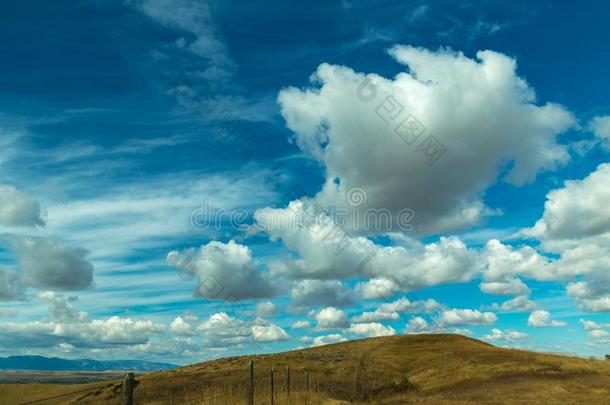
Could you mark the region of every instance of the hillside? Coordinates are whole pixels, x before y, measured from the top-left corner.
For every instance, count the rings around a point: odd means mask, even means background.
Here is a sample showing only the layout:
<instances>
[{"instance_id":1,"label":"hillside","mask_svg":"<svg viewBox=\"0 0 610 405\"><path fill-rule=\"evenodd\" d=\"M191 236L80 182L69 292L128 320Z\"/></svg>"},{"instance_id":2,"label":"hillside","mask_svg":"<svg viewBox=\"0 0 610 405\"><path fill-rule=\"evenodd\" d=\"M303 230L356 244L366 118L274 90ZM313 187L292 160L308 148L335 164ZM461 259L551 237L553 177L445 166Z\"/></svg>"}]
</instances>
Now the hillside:
<instances>
[{"instance_id":1,"label":"hillside","mask_svg":"<svg viewBox=\"0 0 610 405\"><path fill-rule=\"evenodd\" d=\"M135 391L135 404L208 404L245 403L244 391L247 381L249 360L255 361L256 404L269 403L270 366L276 367L276 404L288 403L284 396L285 366L289 364L291 372L291 405L301 403L294 398L303 391L305 371L309 371L309 387L315 397L309 402L335 404L346 402L380 404L418 403L435 404L518 404L528 403L561 404L608 404L610 399L610 362L604 361L499 348L477 340L457 335L437 334L384 337L348 342L277 354L228 358L138 377L140 383ZM26 386L0 385L0 398L18 398L23 402L53 395L54 390L81 390L81 386L46 387L38 385ZM99 383L96 389L49 403L74 403L119 404L119 386Z\"/></svg>"},{"instance_id":2,"label":"hillside","mask_svg":"<svg viewBox=\"0 0 610 405\"><path fill-rule=\"evenodd\" d=\"M32 370L63 371L105 371L112 370L116 371L123 370L150 371L166 370L176 368L176 365L144 361L130 360L101 361L86 359L71 360L59 358L39 356L8 356L10 357L0 358L0 370Z\"/></svg>"}]
</instances>

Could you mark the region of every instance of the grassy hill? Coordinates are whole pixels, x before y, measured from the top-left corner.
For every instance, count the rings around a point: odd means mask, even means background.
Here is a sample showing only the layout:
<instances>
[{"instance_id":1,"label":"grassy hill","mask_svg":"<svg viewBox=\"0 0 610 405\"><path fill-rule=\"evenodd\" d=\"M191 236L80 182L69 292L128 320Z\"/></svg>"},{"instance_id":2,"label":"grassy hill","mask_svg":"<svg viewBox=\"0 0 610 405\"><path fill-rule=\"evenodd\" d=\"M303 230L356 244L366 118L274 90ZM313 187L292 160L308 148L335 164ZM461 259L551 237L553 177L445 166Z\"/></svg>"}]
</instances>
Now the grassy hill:
<instances>
[{"instance_id":1,"label":"grassy hill","mask_svg":"<svg viewBox=\"0 0 610 405\"><path fill-rule=\"evenodd\" d=\"M306 402L306 394L310 404L335 404L348 403L394 404L411 403L436 404L516 404L533 403L556 404L610 404L610 361L596 360L499 348L477 340L457 335L436 334L385 337L348 342L276 354L226 358L168 371L138 376L140 383L135 391L135 404L245 404L249 360L255 363L255 396L257 404L270 404L270 368L275 366L276 404L289 403L293 405ZM0 398L20 400L11 403L20 403L84 388L90 391L62 397L48 403L120 404L120 388L118 384L101 383L83 386L0 385ZM290 402L285 396L285 365L290 366L291 382ZM309 372L309 395L304 391L305 371Z\"/></svg>"}]
</instances>

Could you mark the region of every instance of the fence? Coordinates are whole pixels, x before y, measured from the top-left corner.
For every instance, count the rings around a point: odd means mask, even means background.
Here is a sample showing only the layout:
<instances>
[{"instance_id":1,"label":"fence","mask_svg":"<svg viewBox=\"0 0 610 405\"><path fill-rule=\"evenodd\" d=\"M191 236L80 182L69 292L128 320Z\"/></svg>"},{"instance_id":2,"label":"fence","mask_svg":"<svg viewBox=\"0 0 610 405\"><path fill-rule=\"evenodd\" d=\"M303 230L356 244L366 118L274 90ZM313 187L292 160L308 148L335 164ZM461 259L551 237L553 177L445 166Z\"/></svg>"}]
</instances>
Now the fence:
<instances>
[{"instance_id":1,"label":"fence","mask_svg":"<svg viewBox=\"0 0 610 405\"><path fill-rule=\"evenodd\" d=\"M298 390L294 390L295 386L295 382L291 378L291 371L289 366L284 366L283 386L277 377L277 370L272 366L270 370L268 390L268 394L262 393L263 398L267 400L272 405L277 405L279 397L286 400L290 400L291 394L295 396L307 396L310 392L310 375L309 371L305 371L302 376L303 380L303 385L299 387L297 383ZM254 362L250 361L249 365L247 397L246 402L247 405L254 405L257 391L254 377ZM319 380L315 387L312 387L311 391L315 392L319 392ZM261 383L263 389L266 386Z\"/></svg>"},{"instance_id":2,"label":"fence","mask_svg":"<svg viewBox=\"0 0 610 405\"><path fill-rule=\"evenodd\" d=\"M246 384L240 384L205 390L201 387L200 392L189 392L197 389L191 386L187 396L187 389L182 397L169 397L167 403L193 404L239 404L254 405L260 403L279 405L286 403L297 405L305 403L315 403L315 399L320 391L320 383L319 378L314 382L309 371L304 371L298 374L291 370L288 365L281 367L279 370L272 366L268 371L261 369L257 370L258 375L255 379L255 362L249 361ZM120 382L112 382L87 388L20 403L19 405L36 405L51 401L55 403L60 403L62 399L69 400L75 400L74 396L79 395L78 402L83 401L87 394L102 391L111 387L120 397L120 403L124 405L131 405L149 402L149 398L138 399L136 388L139 383L135 378L135 374L131 372L126 374ZM119 399L115 397L114 404Z\"/></svg>"}]
</instances>

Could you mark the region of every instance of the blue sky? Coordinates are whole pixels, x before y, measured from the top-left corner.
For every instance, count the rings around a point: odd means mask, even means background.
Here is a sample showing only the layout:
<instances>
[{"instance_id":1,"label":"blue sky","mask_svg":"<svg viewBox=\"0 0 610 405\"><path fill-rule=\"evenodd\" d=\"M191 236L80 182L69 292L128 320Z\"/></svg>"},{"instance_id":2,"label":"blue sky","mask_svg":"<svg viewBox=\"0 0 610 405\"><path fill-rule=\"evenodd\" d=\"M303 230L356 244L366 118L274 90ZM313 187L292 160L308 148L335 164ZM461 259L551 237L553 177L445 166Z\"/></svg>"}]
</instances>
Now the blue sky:
<instances>
[{"instance_id":1,"label":"blue sky","mask_svg":"<svg viewBox=\"0 0 610 405\"><path fill-rule=\"evenodd\" d=\"M607 208L610 140L610 48L604 41L610 7L600 2L509 2L392 1L266 2L183 0L90 1L37 4L6 3L0 22L0 186L0 354L28 353L101 358L131 357L189 363L217 356L283 350L341 340L396 333L459 332L506 346L600 356L608 352L610 333L610 214ZM397 119L411 115L425 130L411 145L396 135ZM393 219L388 229L371 229L361 219L384 211ZM445 152L430 165L420 142L435 139ZM408 229L395 223L403 209L413 213ZM313 218L314 224L281 225L295 218ZM367 84L376 96L369 102L359 92ZM341 233L340 247L324 235ZM341 224L336 212L348 213Z\"/></svg>"}]
</instances>

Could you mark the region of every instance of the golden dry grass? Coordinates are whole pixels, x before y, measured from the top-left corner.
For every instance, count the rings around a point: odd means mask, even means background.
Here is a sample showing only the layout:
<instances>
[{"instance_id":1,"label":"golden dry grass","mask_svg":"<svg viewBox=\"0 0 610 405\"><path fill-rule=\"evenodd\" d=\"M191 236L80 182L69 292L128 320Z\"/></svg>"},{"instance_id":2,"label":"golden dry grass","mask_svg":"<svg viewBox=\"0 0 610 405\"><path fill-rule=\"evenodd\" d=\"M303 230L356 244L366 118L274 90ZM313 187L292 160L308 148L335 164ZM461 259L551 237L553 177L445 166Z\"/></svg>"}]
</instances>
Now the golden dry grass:
<instances>
[{"instance_id":1,"label":"golden dry grass","mask_svg":"<svg viewBox=\"0 0 610 405\"><path fill-rule=\"evenodd\" d=\"M270 370L273 365L276 370L276 404L338 404L342 403L381 404L610 404L610 362L500 348L472 339L457 335L435 334L385 337L355 341L277 354L227 358L172 370L141 376L135 394L135 404L245 404L249 360L255 362L256 405L270 403ZM53 395L70 389L77 390L81 385L41 388L38 384L19 387L0 385L0 398L20 399L14 402L0 402L10 404ZM63 398L63 403L120 404L120 386L100 383L95 390ZM291 394L289 401L284 388L286 364L291 367ZM304 371L309 371L310 392L305 392Z\"/></svg>"}]
</instances>

